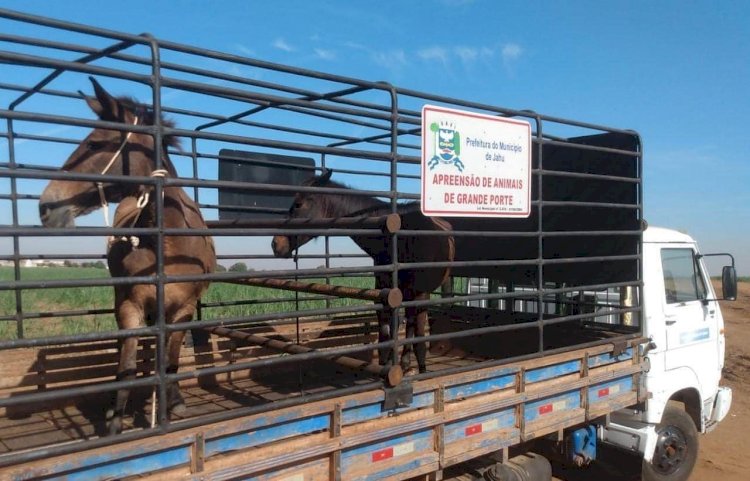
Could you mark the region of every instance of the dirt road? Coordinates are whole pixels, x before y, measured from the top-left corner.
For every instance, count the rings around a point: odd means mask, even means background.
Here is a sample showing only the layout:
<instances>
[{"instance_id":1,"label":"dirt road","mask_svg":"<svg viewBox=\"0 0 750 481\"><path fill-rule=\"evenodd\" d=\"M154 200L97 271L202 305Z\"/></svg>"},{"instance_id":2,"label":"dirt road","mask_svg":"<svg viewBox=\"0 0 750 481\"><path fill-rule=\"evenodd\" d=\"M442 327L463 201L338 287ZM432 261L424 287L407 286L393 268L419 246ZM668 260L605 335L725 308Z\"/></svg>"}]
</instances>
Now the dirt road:
<instances>
[{"instance_id":1,"label":"dirt road","mask_svg":"<svg viewBox=\"0 0 750 481\"><path fill-rule=\"evenodd\" d=\"M737 302L721 302L721 308L725 321L727 341L727 351L723 379L723 383L733 388L733 404L728 416L713 432L700 437L700 458L690 481L746 481L750 479L750 456L747 449L747 435L750 431L750 283L740 283Z\"/></svg>"}]
</instances>

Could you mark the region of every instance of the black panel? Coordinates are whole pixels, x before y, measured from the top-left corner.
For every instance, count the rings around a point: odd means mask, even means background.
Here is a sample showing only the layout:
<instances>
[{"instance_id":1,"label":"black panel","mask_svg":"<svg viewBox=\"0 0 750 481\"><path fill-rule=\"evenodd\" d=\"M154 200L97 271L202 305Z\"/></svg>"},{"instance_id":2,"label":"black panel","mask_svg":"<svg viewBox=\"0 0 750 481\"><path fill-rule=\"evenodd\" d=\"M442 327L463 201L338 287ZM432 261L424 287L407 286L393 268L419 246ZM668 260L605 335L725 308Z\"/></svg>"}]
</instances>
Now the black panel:
<instances>
[{"instance_id":1,"label":"black panel","mask_svg":"<svg viewBox=\"0 0 750 481\"><path fill-rule=\"evenodd\" d=\"M640 240L641 222L638 210L640 185L636 182L640 177L638 157L599 150L590 150L578 146L587 145L636 152L640 149L637 136L618 133L607 133L598 135L568 139L565 145L544 145L542 151L542 179L543 201L585 202L603 205L543 205L542 210L541 232L546 233L580 231L582 235L568 236L546 236L541 242L544 259L581 258L605 256L637 255ZM543 270L544 282L563 282L569 285L632 281L638 278L638 260L604 260L602 261L570 262L545 266ZM535 259L539 257L539 237L484 237L479 235L456 237L456 254L459 261ZM454 231L535 232L539 230L539 210L533 206L531 215L525 219L501 218L449 218ZM522 284L536 284L538 269L536 265L483 268L479 267L453 268L453 275L495 278ZM554 171L608 176L612 178L580 178L555 175ZM531 198L535 201L539 199L539 173L533 173ZM594 231L631 231L636 235L585 235ZM538 170L540 165L537 149L533 149L532 168Z\"/></svg>"},{"instance_id":2,"label":"black panel","mask_svg":"<svg viewBox=\"0 0 750 481\"><path fill-rule=\"evenodd\" d=\"M314 174L315 161L311 158L223 149L219 153L219 180L257 183L266 184L299 185ZM294 193L277 193L248 189L239 190L219 189L220 219L239 219L284 217L292 203Z\"/></svg>"}]
</instances>

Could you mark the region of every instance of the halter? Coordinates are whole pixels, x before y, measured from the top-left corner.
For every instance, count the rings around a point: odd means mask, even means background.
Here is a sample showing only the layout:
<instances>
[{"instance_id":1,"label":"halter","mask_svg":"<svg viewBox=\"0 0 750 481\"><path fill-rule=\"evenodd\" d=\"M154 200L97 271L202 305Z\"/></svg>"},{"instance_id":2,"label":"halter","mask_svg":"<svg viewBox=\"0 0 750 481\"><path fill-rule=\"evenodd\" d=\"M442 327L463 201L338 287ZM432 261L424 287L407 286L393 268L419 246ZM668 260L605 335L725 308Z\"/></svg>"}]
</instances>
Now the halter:
<instances>
[{"instance_id":1,"label":"halter","mask_svg":"<svg viewBox=\"0 0 750 481\"><path fill-rule=\"evenodd\" d=\"M143 209L148 203L150 198L150 194L148 190L144 189L137 198L136 205L137 212L130 226L131 227L135 226ZM105 222L107 227L112 227L109 220L109 206L104 193L103 182L95 182L99 194ZM117 158L121 153L133 132L129 131L113 156L101 172L102 175L106 174L112 166ZM139 246L139 238L136 236L123 236L119 238L113 236L109 236L108 241L109 246L118 241L130 241L134 249ZM151 172L150 176L163 178L168 175L168 171L164 169L158 169ZM138 122L138 117L136 116L133 122L134 127Z\"/></svg>"},{"instance_id":2,"label":"halter","mask_svg":"<svg viewBox=\"0 0 750 481\"><path fill-rule=\"evenodd\" d=\"M102 182L96 182L95 184L97 187L106 226L111 227L109 220L109 207L105 196ZM106 174L112 166L117 158L121 153L132 134L132 130L126 134L125 138L102 171L101 175ZM138 122L138 118L136 115L133 122L133 126L136 126Z\"/></svg>"}]
</instances>

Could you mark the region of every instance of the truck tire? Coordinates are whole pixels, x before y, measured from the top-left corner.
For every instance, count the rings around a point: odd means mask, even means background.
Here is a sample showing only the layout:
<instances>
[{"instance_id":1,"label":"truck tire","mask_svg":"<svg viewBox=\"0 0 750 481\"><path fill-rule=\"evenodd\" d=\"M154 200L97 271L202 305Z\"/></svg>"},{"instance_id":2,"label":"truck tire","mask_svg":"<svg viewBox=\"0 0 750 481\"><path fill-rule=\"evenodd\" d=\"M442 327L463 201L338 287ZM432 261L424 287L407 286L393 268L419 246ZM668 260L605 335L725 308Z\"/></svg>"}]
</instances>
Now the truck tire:
<instances>
[{"instance_id":1,"label":"truck tire","mask_svg":"<svg viewBox=\"0 0 750 481\"><path fill-rule=\"evenodd\" d=\"M642 466L642 481L685 481L689 478L697 459L699 445L698 438L698 433L694 422L684 409L673 403L669 403L664 411L661 422L656 426L656 431L659 436L653 458L650 463L643 461Z\"/></svg>"}]
</instances>

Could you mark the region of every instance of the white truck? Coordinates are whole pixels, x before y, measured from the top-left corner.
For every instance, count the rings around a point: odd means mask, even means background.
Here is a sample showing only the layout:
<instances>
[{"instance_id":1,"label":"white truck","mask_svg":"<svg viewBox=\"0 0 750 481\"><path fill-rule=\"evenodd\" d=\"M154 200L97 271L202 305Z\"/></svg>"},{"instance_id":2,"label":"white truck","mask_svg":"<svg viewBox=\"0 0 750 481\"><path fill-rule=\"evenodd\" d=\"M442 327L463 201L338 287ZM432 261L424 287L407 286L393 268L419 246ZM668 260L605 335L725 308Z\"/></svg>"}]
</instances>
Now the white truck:
<instances>
[{"instance_id":1,"label":"white truck","mask_svg":"<svg viewBox=\"0 0 750 481\"><path fill-rule=\"evenodd\" d=\"M727 416L733 393L720 385L725 349L724 323L717 300L737 297L734 261L722 270L722 297L717 297L697 243L686 234L643 225L643 149L637 132L399 88L388 84L317 72L126 33L0 9L0 30L27 32L5 36L0 58L5 76L0 91L8 101L0 111L0 197L7 211L0 232L7 242L0 258L14 266L0 282L8 304L0 318L8 338L0 338L0 479L163 479L287 481L378 481L468 479L470 471L487 480L544 481L552 476L550 462L538 452L551 452L579 467L595 461L600 440L638 454L645 481L685 481L696 463L699 437ZM209 223L222 261L251 258L258 269L198 276L217 285L252 277L264 290L225 290L222 297L202 300L199 320L167 326L163 321L125 334L96 321L71 334L32 330L113 313L109 306L56 305L44 290L150 283L160 286L184 280L159 270L158 276L134 279L57 279L51 269L21 270L26 262L101 259L104 252L79 252L72 236L193 235L180 229L63 228L43 231L38 224L34 187L53 177L98 185L128 181L160 186L183 186L220 218ZM57 172L70 147L80 144L79 127L101 127L159 137L180 166L177 175L130 178L115 174ZM117 84L124 95L139 95L151 124L92 121L78 89L90 74ZM429 164L454 209L476 202L475 217L451 217L452 231L409 228L414 212L399 208L417 199ZM370 202L335 218L285 219L297 192ZM468 117L523 126L523 143L444 121L424 122L428 104L432 113L460 110ZM141 390L122 434L108 437L101 432L109 396L123 388ZM226 237L324 236L325 241L286 262L271 258L271 239L233 244ZM379 356L383 345L395 352L413 343L429 343L426 371L404 377L394 357L389 365ZM449 267L451 277L440 293L415 300L415 285L398 285L401 273ZM440 262L415 262L398 255L405 237L404 250L428 249L418 242L432 235L455 238L455 252ZM119 339L141 336L137 380L116 380ZM167 370L163 336L174 330L191 330L193 343L182 346L179 373ZM400 313L429 311L430 335L411 338ZM186 412L167 414L167 386L176 381L188 396ZM329 168L358 189L304 183L311 175ZM357 237L382 247L377 259L347 250L344 237ZM490 209L509 208L510 199L524 203L503 219L484 215ZM506 166L506 157L523 151L522 175ZM370 289L375 274L392 276L390 289ZM31 241L45 234L53 239L52 255ZM381 311L389 313L389 336L378 338ZM497 162L491 168L471 170L476 158ZM490 185L503 195L486 195L481 189Z\"/></svg>"},{"instance_id":2,"label":"white truck","mask_svg":"<svg viewBox=\"0 0 750 481\"><path fill-rule=\"evenodd\" d=\"M644 231L643 251L644 315L643 333L650 341L645 352L648 368L642 380L649 396L642 409L621 410L611 415L609 424L599 428L599 436L606 442L643 453L643 476L644 480L683 480L688 478L697 458L698 448L698 433L710 432L728 413L732 399L732 389L720 385L726 345L723 318L717 301L721 299L734 300L736 296L736 274L733 266L724 267L722 278L723 296L717 298L697 243L688 235L669 229L650 227Z\"/></svg>"}]
</instances>

